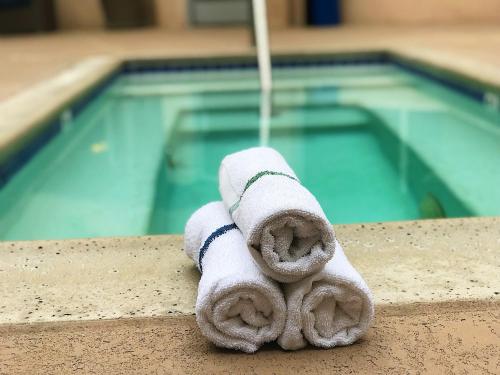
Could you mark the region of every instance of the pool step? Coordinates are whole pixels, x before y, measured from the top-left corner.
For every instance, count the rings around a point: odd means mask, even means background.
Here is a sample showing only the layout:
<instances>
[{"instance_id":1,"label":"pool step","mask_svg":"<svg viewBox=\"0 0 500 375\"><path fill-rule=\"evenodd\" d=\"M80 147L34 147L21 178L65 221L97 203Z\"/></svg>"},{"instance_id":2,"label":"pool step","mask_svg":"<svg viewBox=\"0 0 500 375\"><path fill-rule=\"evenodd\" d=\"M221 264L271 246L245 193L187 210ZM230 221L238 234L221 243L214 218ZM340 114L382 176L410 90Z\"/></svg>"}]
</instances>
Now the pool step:
<instances>
[{"instance_id":1,"label":"pool step","mask_svg":"<svg viewBox=\"0 0 500 375\"><path fill-rule=\"evenodd\" d=\"M303 132L324 130L329 131L341 130L343 128L353 128L367 125L371 119L360 107L325 104L326 105L282 106L275 106L270 121L270 133L277 134L294 130ZM179 113L177 129L179 133L215 134L228 132L236 134L243 132L258 132L260 126L259 107L248 106L239 108L186 111Z\"/></svg>"},{"instance_id":2,"label":"pool step","mask_svg":"<svg viewBox=\"0 0 500 375\"><path fill-rule=\"evenodd\" d=\"M258 77L254 74L247 77L241 74L233 79L225 77L222 83L216 74L204 73L208 76L204 79L193 81L158 83L159 77L155 76L153 81L149 83L136 84L126 81L114 88L111 94L120 97L147 97L156 96L167 97L172 96L217 93L260 91ZM322 87L347 88L353 87L362 88L393 86L403 86L411 84L413 80L411 76L404 75L397 71L377 73L368 75L350 76L339 76L337 70L324 71L320 69L311 74L306 74L307 72L294 71L294 77L274 77L273 88L274 92Z\"/></svg>"},{"instance_id":3,"label":"pool step","mask_svg":"<svg viewBox=\"0 0 500 375\"><path fill-rule=\"evenodd\" d=\"M408 113L405 122L394 121L394 114L378 110L378 114L384 121L386 127L393 135L397 139L408 148L407 154L414 153L453 194L460 199L461 205L474 215L483 216L496 216L500 211L500 196L497 191L500 184L500 131L490 124L483 126L470 126L474 119L464 118L459 112L449 111L438 113L430 113L423 111Z\"/></svg>"},{"instance_id":4,"label":"pool step","mask_svg":"<svg viewBox=\"0 0 500 375\"><path fill-rule=\"evenodd\" d=\"M495 216L500 212L500 196L498 189L500 182L500 113L468 99L459 93L452 92L432 82L422 81L417 88L394 87L377 88L377 96L369 90L351 88L343 89L337 100L342 103L356 103L374 114L394 136L398 144L403 144L418 156L422 161L446 186L454 195L462 200L461 205L474 215L485 216Z\"/></svg>"}]
</instances>

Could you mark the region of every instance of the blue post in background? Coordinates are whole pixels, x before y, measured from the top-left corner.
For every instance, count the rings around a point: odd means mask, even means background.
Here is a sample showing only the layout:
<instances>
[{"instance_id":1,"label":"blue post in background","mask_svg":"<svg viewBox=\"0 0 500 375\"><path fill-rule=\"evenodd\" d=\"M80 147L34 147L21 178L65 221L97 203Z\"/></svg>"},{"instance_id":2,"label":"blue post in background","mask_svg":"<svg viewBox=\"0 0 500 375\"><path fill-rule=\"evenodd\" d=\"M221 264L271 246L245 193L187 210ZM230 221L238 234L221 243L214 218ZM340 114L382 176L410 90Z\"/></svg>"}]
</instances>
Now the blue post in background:
<instances>
[{"instance_id":1,"label":"blue post in background","mask_svg":"<svg viewBox=\"0 0 500 375\"><path fill-rule=\"evenodd\" d=\"M340 0L308 0L308 20L310 25L317 26L327 26L338 25L340 22Z\"/></svg>"}]
</instances>

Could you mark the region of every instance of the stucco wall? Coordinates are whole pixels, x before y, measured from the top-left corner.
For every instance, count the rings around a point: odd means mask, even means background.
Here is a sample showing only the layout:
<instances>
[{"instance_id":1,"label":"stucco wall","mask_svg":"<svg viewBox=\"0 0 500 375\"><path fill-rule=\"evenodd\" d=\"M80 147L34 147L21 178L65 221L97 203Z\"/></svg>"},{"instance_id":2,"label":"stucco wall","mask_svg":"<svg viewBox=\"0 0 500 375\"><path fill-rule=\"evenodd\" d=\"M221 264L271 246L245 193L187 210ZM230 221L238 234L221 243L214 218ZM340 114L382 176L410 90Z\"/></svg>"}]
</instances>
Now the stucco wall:
<instances>
[{"instance_id":1,"label":"stucco wall","mask_svg":"<svg viewBox=\"0 0 500 375\"><path fill-rule=\"evenodd\" d=\"M164 28L174 30L179 30L188 27L189 21L188 19L187 0L154 0L155 5L156 9L156 21L158 26Z\"/></svg>"},{"instance_id":2,"label":"stucco wall","mask_svg":"<svg viewBox=\"0 0 500 375\"><path fill-rule=\"evenodd\" d=\"M344 0L342 3L342 15L344 23L357 24L447 24L457 23L459 24L468 23L500 23L500 0L383 0Z\"/></svg>"},{"instance_id":3,"label":"stucco wall","mask_svg":"<svg viewBox=\"0 0 500 375\"><path fill-rule=\"evenodd\" d=\"M343 0L342 5L342 22L348 24L442 24L461 24L468 23L483 24L500 23L500 0L421 0L417 1L411 0ZM104 27L105 19L100 0L86 0L82 1L68 0L54 0L56 14L59 27L63 29L92 29ZM292 25L296 26L305 23L306 14L305 9L305 0L267 0L269 24L270 28L284 28ZM158 26L166 29L177 30L189 27L188 0L154 0L156 13L155 18Z\"/></svg>"},{"instance_id":4,"label":"stucco wall","mask_svg":"<svg viewBox=\"0 0 500 375\"><path fill-rule=\"evenodd\" d=\"M54 0L54 5L57 23L57 27L61 29L89 29L104 28L105 20L103 9L100 0L85 0L81 1L69 0Z\"/></svg>"},{"instance_id":5,"label":"stucco wall","mask_svg":"<svg viewBox=\"0 0 500 375\"><path fill-rule=\"evenodd\" d=\"M267 12L269 24L269 28L284 28L290 26L290 5L289 0L267 0Z\"/></svg>"}]
</instances>

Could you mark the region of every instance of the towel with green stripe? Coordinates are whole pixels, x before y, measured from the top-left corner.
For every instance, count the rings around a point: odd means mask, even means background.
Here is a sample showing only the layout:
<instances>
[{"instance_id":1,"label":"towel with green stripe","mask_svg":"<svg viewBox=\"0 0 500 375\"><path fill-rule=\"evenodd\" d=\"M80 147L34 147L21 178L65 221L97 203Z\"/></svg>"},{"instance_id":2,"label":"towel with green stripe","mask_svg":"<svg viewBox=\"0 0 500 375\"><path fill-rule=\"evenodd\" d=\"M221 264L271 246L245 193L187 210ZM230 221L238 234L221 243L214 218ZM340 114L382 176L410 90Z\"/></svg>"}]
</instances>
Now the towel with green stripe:
<instances>
[{"instance_id":1,"label":"towel with green stripe","mask_svg":"<svg viewBox=\"0 0 500 375\"><path fill-rule=\"evenodd\" d=\"M197 322L203 335L219 347L229 348L251 353L256 351L263 343L276 340L284 328L286 316L286 304L282 293L276 282L264 275L252 259L242 235L228 213L222 202L212 202L198 209L188 221L185 228L184 249L187 255L194 261L201 273L195 310Z\"/></svg>"},{"instance_id":2,"label":"towel with green stripe","mask_svg":"<svg viewBox=\"0 0 500 375\"><path fill-rule=\"evenodd\" d=\"M269 147L256 147L228 155L223 159L219 171L219 190L227 210L242 233L252 256L265 274L278 281L286 283L298 281L322 269L333 256L335 249L335 235L332 227L316 198L300 183L299 179L280 153Z\"/></svg>"}]
</instances>

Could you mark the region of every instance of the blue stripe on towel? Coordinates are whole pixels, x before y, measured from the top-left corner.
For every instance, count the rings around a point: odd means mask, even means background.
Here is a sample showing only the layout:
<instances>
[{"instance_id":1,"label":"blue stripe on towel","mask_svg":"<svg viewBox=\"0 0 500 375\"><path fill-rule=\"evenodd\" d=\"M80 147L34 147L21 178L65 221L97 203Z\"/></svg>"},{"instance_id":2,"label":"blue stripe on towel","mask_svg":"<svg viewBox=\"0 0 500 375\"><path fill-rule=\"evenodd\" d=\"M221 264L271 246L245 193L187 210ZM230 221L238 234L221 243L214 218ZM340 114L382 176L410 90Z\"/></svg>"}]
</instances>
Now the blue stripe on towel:
<instances>
[{"instance_id":1,"label":"blue stripe on towel","mask_svg":"<svg viewBox=\"0 0 500 375\"><path fill-rule=\"evenodd\" d=\"M202 267L202 261L210 245L215 239L229 231L237 228L236 224L232 223L234 224L231 224L225 225L215 230L205 241L199 252L198 267L201 273L203 272Z\"/></svg>"}]
</instances>

